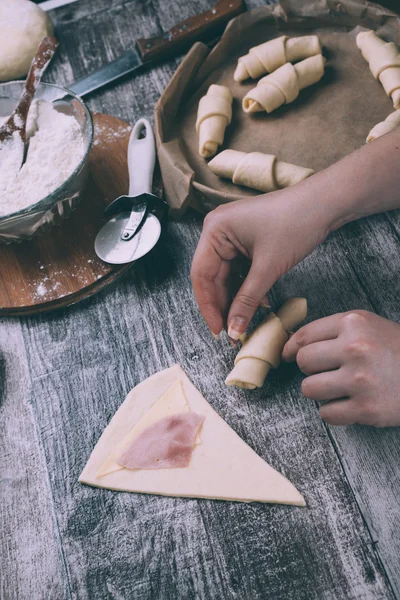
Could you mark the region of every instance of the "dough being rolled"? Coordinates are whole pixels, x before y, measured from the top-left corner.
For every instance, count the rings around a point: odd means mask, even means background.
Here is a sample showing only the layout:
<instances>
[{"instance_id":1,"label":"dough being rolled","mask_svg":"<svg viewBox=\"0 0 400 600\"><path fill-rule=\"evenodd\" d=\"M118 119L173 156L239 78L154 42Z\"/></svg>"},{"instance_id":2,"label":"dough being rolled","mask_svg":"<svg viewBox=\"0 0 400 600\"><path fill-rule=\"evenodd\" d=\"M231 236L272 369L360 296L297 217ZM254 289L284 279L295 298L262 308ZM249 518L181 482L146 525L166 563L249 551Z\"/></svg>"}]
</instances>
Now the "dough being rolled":
<instances>
[{"instance_id":1,"label":"dough being rolled","mask_svg":"<svg viewBox=\"0 0 400 600\"><path fill-rule=\"evenodd\" d=\"M292 298L283 305L276 315L272 311L268 316L244 343L235 360L235 366L224 382L229 386L233 385L246 389L254 389L262 386L271 368L275 369L280 365L282 351L289 338L289 333L304 320L307 314L307 302L305 298Z\"/></svg>"},{"instance_id":2,"label":"dough being rolled","mask_svg":"<svg viewBox=\"0 0 400 600\"><path fill-rule=\"evenodd\" d=\"M292 164L279 161L276 156L257 152L247 153L229 149L223 151L211 160L208 165L212 172L220 177L231 179L234 184L246 186L264 192L269 192L291 186L305 179L315 172L311 169L297 166Z\"/></svg>"},{"instance_id":3,"label":"dough being rolled","mask_svg":"<svg viewBox=\"0 0 400 600\"><path fill-rule=\"evenodd\" d=\"M400 110L396 110L396 111L388 115L388 117L383 121L374 126L369 133L367 137L366 142L368 143L388 133L400 125Z\"/></svg>"},{"instance_id":4,"label":"dough being rolled","mask_svg":"<svg viewBox=\"0 0 400 600\"><path fill-rule=\"evenodd\" d=\"M259 81L257 86L248 92L243 99L243 110L247 113L251 113L265 111L269 114L284 104L288 104L294 101L298 96L301 90L318 82L323 77L326 60L321 54L317 54L294 65L287 63Z\"/></svg>"},{"instance_id":5,"label":"dough being rolled","mask_svg":"<svg viewBox=\"0 0 400 600\"><path fill-rule=\"evenodd\" d=\"M201 157L208 158L214 156L218 149L218 146L222 145L226 128L230 124L232 117L232 103L233 99L230 90L224 86L212 84L208 90L207 94L201 98L199 103L196 124L196 130L199 136L199 153Z\"/></svg>"},{"instance_id":6,"label":"dough being rolled","mask_svg":"<svg viewBox=\"0 0 400 600\"><path fill-rule=\"evenodd\" d=\"M283 65L288 62L292 63L322 53L321 42L316 34L307 36L291 38L284 36L271 40L250 49L249 53L239 58L237 66L234 75L234 81L241 82L249 78L257 79L266 73L271 73Z\"/></svg>"},{"instance_id":7,"label":"dough being rolled","mask_svg":"<svg viewBox=\"0 0 400 600\"><path fill-rule=\"evenodd\" d=\"M375 78L380 81L387 95L392 98L393 104L395 109L400 109L400 54L396 45L392 42L387 43L383 40L373 31L368 31L360 32L357 36L356 41L357 45L361 51L364 58L369 64L370 69Z\"/></svg>"}]
</instances>

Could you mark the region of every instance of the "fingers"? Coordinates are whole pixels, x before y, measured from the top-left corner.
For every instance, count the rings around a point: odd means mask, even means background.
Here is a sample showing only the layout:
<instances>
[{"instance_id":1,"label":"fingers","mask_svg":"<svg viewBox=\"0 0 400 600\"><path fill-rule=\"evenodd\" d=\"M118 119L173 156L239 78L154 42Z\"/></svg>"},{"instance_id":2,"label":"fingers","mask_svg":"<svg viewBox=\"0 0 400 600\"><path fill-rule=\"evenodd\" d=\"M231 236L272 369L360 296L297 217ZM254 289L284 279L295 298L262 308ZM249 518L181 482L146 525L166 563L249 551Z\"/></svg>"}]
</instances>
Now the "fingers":
<instances>
[{"instance_id":1,"label":"fingers","mask_svg":"<svg viewBox=\"0 0 400 600\"><path fill-rule=\"evenodd\" d=\"M345 377L341 368L335 371L325 372L310 376L305 379L302 384L302 391L305 397L317 401L321 401L334 400L339 398L348 397L350 386Z\"/></svg>"},{"instance_id":2,"label":"fingers","mask_svg":"<svg viewBox=\"0 0 400 600\"><path fill-rule=\"evenodd\" d=\"M359 422L359 409L355 401L348 399L341 399L329 402L319 407L320 416L327 424L338 426L351 425Z\"/></svg>"},{"instance_id":3,"label":"fingers","mask_svg":"<svg viewBox=\"0 0 400 600\"><path fill-rule=\"evenodd\" d=\"M216 279L223 269L223 262L218 254L211 245L201 238L193 259L191 275L193 290L201 313L211 331L214 335L218 335L223 328L223 316L220 303L224 301L221 288L223 284L221 277L216 283Z\"/></svg>"},{"instance_id":4,"label":"fingers","mask_svg":"<svg viewBox=\"0 0 400 600\"><path fill-rule=\"evenodd\" d=\"M265 308L270 309L271 307L271 305L267 294L265 295L264 295L260 302L259 306L262 308Z\"/></svg>"},{"instance_id":5,"label":"fingers","mask_svg":"<svg viewBox=\"0 0 400 600\"><path fill-rule=\"evenodd\" d=\"M296 360L301 371L307 375L311 375L327 371L331 371L339 368L343 363L342 351L337 339L313 343L309 345L301 347L297 354Z\"/></svg>"},{"instance_id":6,"label":"fingers","mask_svg":"<svg viewBox=\"0 0 400 600\"><path fill-rule=\"evenodd\" d=\"M231 306L228 317L228 335L233 340L238 340L240 335L244 333L250 321L254 315L259 305L263 302L268 291L275 281L268 274L265 261L258 261L254 260L247 276L234 299Z\"/></svg>"},{"instance_id":7,"label":"fingers","mask_svg":"<svg viewBox=\"0 0 400 600\"><path fill-rule=\"evenodd\" d=\"M221 312L223 320L223 328L225 328L228 309L230 303L231 297L229 286L229 280L231 272L231 263L226 261L222 261L220 270L215 280L215 284L217 304Z\"/></svg>"},{"instance_id":8,"label":"fingers","mask_svg":"<svg viewBox=\"0 0 400 600\"><path fill-rule=\"evenodd\" d=\"M284 348L282 355L282 360L289 362L294 361L300 349L310 344L322 341L334 339L338 337L341 317L339 313L312 322L302 327L289 339Z\"/></svg>"}]
</instances>

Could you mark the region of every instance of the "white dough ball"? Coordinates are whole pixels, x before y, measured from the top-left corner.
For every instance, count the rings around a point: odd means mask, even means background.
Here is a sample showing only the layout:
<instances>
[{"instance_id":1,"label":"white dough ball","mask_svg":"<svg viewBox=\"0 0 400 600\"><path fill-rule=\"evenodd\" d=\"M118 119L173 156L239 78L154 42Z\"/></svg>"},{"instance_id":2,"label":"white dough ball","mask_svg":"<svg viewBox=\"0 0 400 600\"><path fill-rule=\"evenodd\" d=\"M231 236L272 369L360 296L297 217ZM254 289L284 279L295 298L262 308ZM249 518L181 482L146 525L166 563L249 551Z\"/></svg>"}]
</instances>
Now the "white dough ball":
<instances>
[{"instance_id":1,"label":"white dough ball","mask_svg":"<svg viewBox=\"0 0 400 600\"><path fill-rule=\"evenodd\" d=\"M20 78L27 74L32 60L40 42L43 38L54 33L48 15L35 4L29 0L0 0L0 81L5 81Z\"/></svg>"}]
</instances>

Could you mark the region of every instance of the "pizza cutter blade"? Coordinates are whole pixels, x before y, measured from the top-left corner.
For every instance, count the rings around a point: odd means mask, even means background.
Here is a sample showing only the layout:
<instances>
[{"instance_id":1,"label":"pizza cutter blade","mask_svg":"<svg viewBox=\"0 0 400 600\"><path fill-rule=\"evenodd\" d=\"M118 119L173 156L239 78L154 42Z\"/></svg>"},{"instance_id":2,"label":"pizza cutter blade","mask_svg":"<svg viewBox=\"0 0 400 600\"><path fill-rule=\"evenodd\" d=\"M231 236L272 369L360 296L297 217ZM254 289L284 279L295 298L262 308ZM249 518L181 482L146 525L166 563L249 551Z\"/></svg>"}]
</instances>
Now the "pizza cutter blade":
<instances>
[{"instance_id":1,"label":"pizza cutter blade","mask_svg":"<svg viewBox=\"0 0 400 600\"><path fill-rule=\"evenodd\" d=\"M105 216L113 217L104 225L97 235L95 241L95 250L100 259L110 264L122 264L134 261L140 258L150 251L156 245L161 233L161 225L159 219L149 211L158 203L166 205L151 193L152 189L152 181L156 156L154 136L149 122L145 119L140 119L133 128L129 141L128 150L129 196L122 196L113 201L105 210Z\"/></svg>"},{"instance_id":2,"label":"pizza cutter blade","mask_svg":"<svg viewBox=\"0 0 400 600\"><path fill-rule=\"evenodd\" d=\"M156 245L161 233L161 227L160 222L155 215L148 213L144 223L139 231L127 241L123 239L123 235L130 217L130 213L124 212L115 216L104 225L98 234L95 241L95 250L98 256L104 261L111 264L121 264L131 262L139 259L149 252Z\"/></svg>"}]
</instances>

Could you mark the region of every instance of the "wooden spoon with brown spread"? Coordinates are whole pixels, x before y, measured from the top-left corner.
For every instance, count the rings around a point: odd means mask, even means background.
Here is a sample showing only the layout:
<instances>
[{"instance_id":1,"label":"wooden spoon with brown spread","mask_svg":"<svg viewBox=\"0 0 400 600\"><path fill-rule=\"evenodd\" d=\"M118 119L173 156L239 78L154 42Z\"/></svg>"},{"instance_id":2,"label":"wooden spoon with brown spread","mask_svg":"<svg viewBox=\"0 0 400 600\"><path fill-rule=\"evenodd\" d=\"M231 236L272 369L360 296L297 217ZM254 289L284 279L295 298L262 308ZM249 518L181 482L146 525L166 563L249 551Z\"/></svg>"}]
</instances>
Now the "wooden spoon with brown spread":
<instances>
[{"instance_id":1,"label":"wooden spoon with brown spread","mask_svg":"<svg viewBox=\"0 0 400 600\"><path fill-rule=\"evenodd\" d=\"M7 120L0 128L0 149L5 142L14 137L15 132L18 133L22 143L17 145L20 147L21 166L24 159L25 135L28 112L37 88L44 72L51 60L58 46L58 42L54 37L48 36L42 40L32 61L19 102L10 116Z\"/></svg>"}]
</instances>

